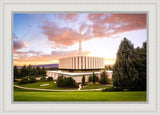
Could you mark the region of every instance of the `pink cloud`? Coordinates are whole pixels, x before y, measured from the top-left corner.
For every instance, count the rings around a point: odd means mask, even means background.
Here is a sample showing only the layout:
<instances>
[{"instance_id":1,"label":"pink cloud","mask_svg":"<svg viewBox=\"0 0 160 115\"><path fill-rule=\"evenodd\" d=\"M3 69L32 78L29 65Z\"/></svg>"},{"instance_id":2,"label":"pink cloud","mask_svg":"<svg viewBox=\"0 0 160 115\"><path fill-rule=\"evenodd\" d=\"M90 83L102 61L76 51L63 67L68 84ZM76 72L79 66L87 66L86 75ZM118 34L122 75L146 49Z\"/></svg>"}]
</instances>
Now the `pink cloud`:
<instances>
[{"instance_id":1,"label":"pink cloud","mask_svg":"<svg viewBox=\"0 0 160 115\"><path fill-rule=\"evenodd\" d=\"M65 27L63 28L58 27L55 23L46 21L44 26L41 27L43 31L43 32L48 38L48 40L56 42L54 43L57 44L66 46L70 46L76 43L78 40L79 33L78 33L74 30L70 28Z\"/></svg>"},{"instance_id":2,"label":"pink cloud","mask_svg":"<svg viewBox=\"0 0 160 115\"><path fill-rule=\"evenodd\" d=\"M46 61L57 60L63 57L74 56L78 54L78 51L74 50L70 51L64 51L66 52L62 51L52 51L50 55L48 54L41 54L41 52L30 51L26 52L18 52L14 53L19 55L14 59L14 61L23 62L39 62L44 61L42 62ZM88 51L85 51L84 50L83 55L87 55L91 52ZM27 55L29 54L34 54L31 56Z\"/></svg>"},{"instance_id":3,"label":"pink cloud","mask_svg":"<svg viewBox=\"0 0 160 115\"><path fill-rule=\"evenodd\" d=\"M63 19L64 20L77 21L78 19L79 14L77 13L68 13L64 14L59 14L59 18L60 20Z\"/></svg>"},{"instance_id":4,"label":"pink cloud","mask_svg":"<svg viewBox=\"0 0 160 115\"><path fill-rule=\"evenodd\" d=\"M119 34L124 32L128 32L130 31L146 29L146 14L90 14L89 13L88 18L91 22L93 22L92 28L93 30L94 37L112 37L114 35Z\"/></svg>"},{"instance_id":5,"label":"pink cloud","mask_svg":"<svg viewBox=\"0 0 160 115\"><path fill-rule=\"evenodd\" d=\"M14 52L16 52L16 50L24 48L28 46L28 44L27 43L22 41L18 39L14 39Z\"/></svg>"},{"instance_id":6,"label":"pink cloud","mask_svg":"<svg viewBox=\"0 0 160 115\"><path fill-rule=\"evenodd\" d=\"M121 34L121 33L133 31L137 30L141 30L146 29L146 14L110 14L106 13L108 14L88 14L87 19L92 23L88 24L87 22L81 22L79 29L84 30L86 30L85 31L82 36L85 39L83 40L88 40L96 37L99 38L105 37L114 38L112 39L116 38L117 34ZM48 40L53 41L56 45L65 46L70 46L78 42L79 32L76 31L71 28L65 27L59 27L56 23L52 22L46 21L42 27L41 27L43 32L48 38ZM74 21L78 21L79 14L75 13L76 14L60 14L59 17L60 21L62 18L67 24L67 20L71 20L70 21L74 20L73 22L74 24Z\"/></svg>"}]
</instances>

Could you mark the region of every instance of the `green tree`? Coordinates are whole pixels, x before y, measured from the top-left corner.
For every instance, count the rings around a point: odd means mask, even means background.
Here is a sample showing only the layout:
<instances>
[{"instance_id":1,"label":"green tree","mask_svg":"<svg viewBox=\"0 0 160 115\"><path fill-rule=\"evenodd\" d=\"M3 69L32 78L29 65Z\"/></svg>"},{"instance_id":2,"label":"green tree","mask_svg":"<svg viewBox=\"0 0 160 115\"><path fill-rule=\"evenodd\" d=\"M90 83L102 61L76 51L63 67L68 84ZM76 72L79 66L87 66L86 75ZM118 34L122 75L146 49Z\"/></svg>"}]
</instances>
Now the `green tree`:
<instances>
[{"instance_id":1,"label":"green tree","mask_svg":"<svg viewBox=\"0 0 160 115\"><path fill-rule=\"evenodd\" d=\"M42 66L41 73L39 73L43 76L46 76L46 69L43 67Z\"/></svg>"},{"instance_id":2,"label":"green tree","mask_svg":"<svg viewBox=\"0 0 160 115\"><path fill-rule=\"evenodd\" d=\"M103 84L107 84L108 75L104 70L101 75L100 83Z\"/></svg>"},{"instance_id":3,"label":"green tree","mask_svg":"<svg viewBox=\"0 0 160 115\"><path fill-rule=\"evenodd\" d=\"M23 77L20 82L20 84L27 84L29 82L28 77Z\"/></svg>"},{"instance_id":4,"label":"green tree","mask_svg":"<svg viewBox=\"0 0 160 115\"><path fill-rule=\"evenodd\" d=\"M56 83L57 87L75 87L76 85L76 84L75 80L71 77L66 77L68 78L61 76L59 76Z\"/></svg>"},{"instance_id":5,"label":"green tree","mask_svg":"<svg viewBox=\"0 0 160 115\"><path fill-rule=\"evenodd\" d=\"M27 75L30 76L31 76L32 68L31 64L29 65L28 65L26 69L27 69Z\"/></svg>"},{"instance_id":6,"label":"green tree","mask_svg":"<svg viewBox=\"0 0 160 115\"><path fill-rule=\"evenodd\" d=\"M120 45L117 53L117 57L115 65L113 71L113 77L112 75L113 81L113 85L119 88L124 89L132 90L134 89L136 84L135 83L138 78L138 71L136 70L135 63L136 57L134 48L130 41L129 41L125 38L124 38Z\"/></svg>"},{"instance_id":7,"label":"green tree","mask_svg":"<svg viewBox=\"0 0 160 115\"><path fill-rule=\"evenodd\" d=\"M135 60L136 64L136 68L139 74L138 79L135 83L136 85L135 90L146 90L146 76L147 78L146 73L147 73L146 70L147 70L146 67L146 50L147 52L146 47L146 41L145 43L144 41L143 46L142 48L137 47L135 50L136 54L136 62Z\"/></svg>"},{"instance_id":8,"label":"green tree","mask_svg":"<svg viewBox=\"0 0 160 115\"><path fill-rule=\"evenodd\" d=\"M14 67L14 79L19 78L20 74L16 65Z\"/></svg>"},{"instance_id":9,"label":"green tree","mask_svg":"<svg viewBox=\"0 0 160 115\"><path fill-rule=\"evenodd\" d=\"M85 81L85 76L83 74L82 81L82 85L84 85Z\"/></svg>"},{"instance_id":10,"label":"green tree","mask_svg":"<svg viewBox=\"0 0 160 115\"><path fill-rule=\"evenodd\" d=\"M93 83L97 82L96 81L96 76L93 71Z\"/></svg>"},{"instance_id":11,"label":"green tree","mask_svg":"<svg viewBox=\"0 0 160 115\"><path fill-rule=\"evenodd\" d=\"M106 65L105 68L107 70L112 70L112 69L111 65Z\"/></svg>"},{"instance_id":12,"label":"green tree","mask_svg":"<svg viewBox=\"0 0 160 115\"><path fill-rule=\"evenodd\" d=\"M53 81L53 77L49 77L48 76L47 81Z\"/></svg>"},{"instance_id":13,"label":"green tree","mask_svg":"<svg viewBox=\"0 0 160 115\"><path fill-rule=\"evenodd\" d=\"M37 75L40 75L41 73L41 69L38 65L36 68L37 72Z\"/></svg>"},{"instance_id":14,"label":"green tree","mask_svg":"<svg viewBox=\"0 0 160 115\"><path fill-rule=\"evenodd\" d=\"M93 76L92 75L90 76L89 77L88 79L90 83L91 82L93 81Z\"/></svg>"},{"instance_id":15,"label":"green tree","mask_svg":"<svg viewBox=\"0 0 160 115\"><path fill-rule=\"evenodd\" d=\"M28 75L26 65L24 65L20 70L20 76L22 77L26 77Z\"/></svg>"},{"instance_id":16,"label":"green tree","mask_svg":"<svg viewBox=\"0 0 160 115\"><path fill-rule=\"evenodd\" d=\"M33 67L31 71L31 76L37 76L38 74L37 69Z\"/></svg>"},{"instance_id":17,"label":"green tree","mask_svg":"<svg viewBox=\"0 0 160 115\"><path fill-rule=\"evenodd\" d=\"M88 80L90 81L88 82L93 82L93 75L92 75L90 76L89 76ZM98 82L99 80L98 76L95 76L95 81Z\"/></svg>"},{"instance_id":18,"label":"green tree","mask_svg":"<svg viewBox=\"0 0 160 115\"><path fill-rule=\"evenodd\" d=\"M76 85L75 81L72 77L63 78L65 79L65 87L75 87Z\"/></svg>"},{"instance_id":19,"label":"green tree","mask_svg":"<svg viewBox=\"0 0 160 115\"><path fill-rule=\"evenodd\" d=\"M64 76L59 76L56 82L57 87L64 87L65 85L65 81L63 77Z\"/></svg>"},{"instance_id":20,"label":"green tree","mask_svg":"<svg viewBox=\"0 0 160 115\"><path fill-rule=\"evenodd\" d=\"M36 77L34 76L30 76L29 78L29 82L33 83L36 82Z\"/></svg>"},{"instance_id":21,"label":"green tree","mask_svg":"<svg viewBox=\"0 0 160 115\"><path fill-rule=\"evenodd\" d=\"M46 81L46 77L44 76L43 76L39 79L42 81Z\"/></svg>"}]
</instances>

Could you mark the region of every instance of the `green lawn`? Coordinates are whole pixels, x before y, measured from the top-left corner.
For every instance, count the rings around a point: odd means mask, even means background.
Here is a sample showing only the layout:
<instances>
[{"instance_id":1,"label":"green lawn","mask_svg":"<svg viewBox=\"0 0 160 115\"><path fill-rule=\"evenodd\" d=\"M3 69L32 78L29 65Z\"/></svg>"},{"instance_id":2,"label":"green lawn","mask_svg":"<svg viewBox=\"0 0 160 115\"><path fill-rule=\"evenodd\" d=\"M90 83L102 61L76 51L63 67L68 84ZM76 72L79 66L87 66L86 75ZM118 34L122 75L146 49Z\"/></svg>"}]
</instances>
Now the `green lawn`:
<instances>
[{"instance_id":1,"label":"green lawn","mask_svg":"<svg viewBox=\"0 0 160 115\"><path fill-rule=\"evenodd\" d=\"M34 88L47 89L51 89L62 90L66 90L64 89L70 90L74 90L72 89L76 90L79 88L60 88L56 86L56 83L45 81L47 82L40 82L38 81L35 83L21 84L15 84L23 87ZM43 84L50 84L46 86L39 86Z\"/></svg>"},{"instance_id":2,"label":"green lawn","mask_svg":"<svg viewBox=\"0 0 160 115\"><path fill-rule=\"evenodd\" d=\"M127 92L108 92L94 91L86 92L88 91L78 92L79 91L71 92L56 92L38 91L28 90L16 88L14 88L14 100L15 102L20 101L54 101L146 101L146 93L145 91Z\"/></svg>"},{"instance_id":3,"label":"green lawn","mask_svg":"<svg viewBox=\"0 0 160 115\"><path fill-rule=\"evenodd\" d=\"M93 89L106 88L108 86L104 85L100 85L102 84L97 85L95 84L96 85L92 84L88 84L87 87L81 88L84 89Z\"/></svg>"}]
</instances>

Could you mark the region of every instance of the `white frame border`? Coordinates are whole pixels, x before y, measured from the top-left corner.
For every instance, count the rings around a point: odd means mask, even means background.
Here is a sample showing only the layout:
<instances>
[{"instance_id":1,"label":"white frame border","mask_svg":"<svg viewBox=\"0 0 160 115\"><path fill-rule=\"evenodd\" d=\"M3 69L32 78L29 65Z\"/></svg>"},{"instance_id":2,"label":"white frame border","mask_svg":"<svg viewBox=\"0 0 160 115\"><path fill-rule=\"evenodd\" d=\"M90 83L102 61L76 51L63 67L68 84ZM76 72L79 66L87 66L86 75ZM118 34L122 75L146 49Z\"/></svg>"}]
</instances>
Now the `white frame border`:
<instances>
[{"instance_id":1,"label":"white frame border","mask_svg":"<svg viewBox=\"0 0 160 115\"><path fill-rule=\"evenodd\" d=\"M0 3L0 10L1 8L0 17L0 32L0 38L1 36L0 43L0 49L1 57L0 64L1 62L0 69L0 95L0 114L81 114L79 113L88 114L129 114L136 114L134 115L143 114L151 114L156 115L160 114L160 112L158 108L160 104L159 95L160 92L159 89L160 80L158 76L160 76L159 68L160 62L160 40L158 39L160 36L159 32L160 30L160 7L160 3L158 0L128 1L122 0L116 1L110 0L106 1L100 0L101 1L91 0L85 1L83 0L76 2L73 0L59 0L61 1L52 0L38 1L34 0L24 1L26 0L21 1L17 0L2 0ZM149 69L149 78L153 78L149 80L149 104L144 103L138 104L125 104L121 103L117 104L113 103L105 104L50 104L15 104L11 103L11 95L10 97L11 91L11 70L12 66L11 53L12 51L10 46L12 46L10 40L11 42L11 12L16 11L51 11L49 10L56 11L96 11L126 11L130 11L145 11L149 12L149 65L148 63ZM133 5L136 9L133 10ZM120 6L124 6L121 9Z\"/></svg>"}]
</instances>

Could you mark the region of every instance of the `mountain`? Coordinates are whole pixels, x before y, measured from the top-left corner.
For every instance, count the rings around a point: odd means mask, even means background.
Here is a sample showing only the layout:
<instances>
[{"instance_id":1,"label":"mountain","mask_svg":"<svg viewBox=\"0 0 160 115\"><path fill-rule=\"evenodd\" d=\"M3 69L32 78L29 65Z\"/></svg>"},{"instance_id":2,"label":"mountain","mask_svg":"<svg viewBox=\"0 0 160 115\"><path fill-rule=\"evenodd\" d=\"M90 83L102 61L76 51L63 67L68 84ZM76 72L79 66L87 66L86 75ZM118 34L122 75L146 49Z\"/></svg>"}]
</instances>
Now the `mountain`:
<instances>
[{"instance_id":1,"label":"mountain","mask_svg":"<svg viewBox=\"0 0 160 115\"><path fill-rule=\"evenodd\" d=\"M42 67L47 68L58 68L59 66L59 64L43 64L41 65L32 65L32 67L37 67L38 66L42 68ZM22 66L18 66L17 65L18 69L22 68Z\"/></svg>"}]
</instances>

